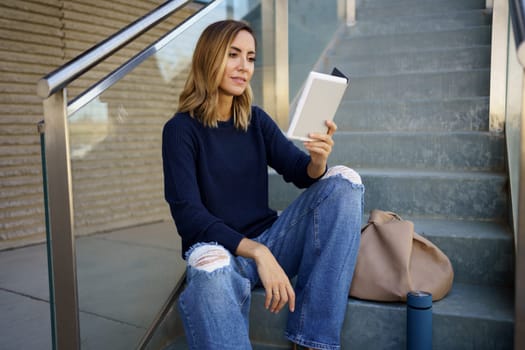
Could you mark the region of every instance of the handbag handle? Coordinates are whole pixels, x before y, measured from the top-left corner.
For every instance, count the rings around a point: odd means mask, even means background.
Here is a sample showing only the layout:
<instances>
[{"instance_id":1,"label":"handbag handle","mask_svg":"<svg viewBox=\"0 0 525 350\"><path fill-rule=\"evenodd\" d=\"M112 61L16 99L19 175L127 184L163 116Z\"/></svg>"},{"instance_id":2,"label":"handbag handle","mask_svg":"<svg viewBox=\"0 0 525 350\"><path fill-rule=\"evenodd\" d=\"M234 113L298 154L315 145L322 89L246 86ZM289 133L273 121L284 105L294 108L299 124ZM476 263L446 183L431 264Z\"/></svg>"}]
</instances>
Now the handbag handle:
<instances>
[{"instance_id":1,"label":"handbag handle","mask_svg":"<svg viewBox=\"0 0 525 350\"><path fill-rule=\"evenodd\" d=\"M365 227L372 223L377 224L381 224L387 221L383 219L387 217L401 221L403 220L398 214L390 211L385 211L374 209L370 214L370 216L367 224Z\"/></svg>"}]
</instances>

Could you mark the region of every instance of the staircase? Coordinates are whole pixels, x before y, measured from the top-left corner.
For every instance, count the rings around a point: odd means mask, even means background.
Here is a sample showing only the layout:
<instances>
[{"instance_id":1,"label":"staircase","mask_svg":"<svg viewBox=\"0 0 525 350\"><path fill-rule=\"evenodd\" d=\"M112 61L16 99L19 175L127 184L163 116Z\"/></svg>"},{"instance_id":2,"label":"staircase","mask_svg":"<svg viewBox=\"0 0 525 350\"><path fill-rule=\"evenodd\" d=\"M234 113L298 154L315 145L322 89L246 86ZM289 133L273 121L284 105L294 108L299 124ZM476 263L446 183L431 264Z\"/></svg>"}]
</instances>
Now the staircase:
<instances>
[{"instance_id":1,"label":"staircase","mask_svg":"<svg viewBox=\"0 0 525 350\"><path fill-rule=\"evenodd\" d=\"M356 25L340 31L317 69L328 73L334 65L350 75L350 86L336 117L339 130L335 137L336 147L330 159L331 164L345 164L359 171L366 186L365 217L374 208L393 211L414 222L415 230L437 244L449 256L455 271L454 287L447 297L433 305L433 345L435 349L513 349L514 272L513 239L508 227L509 205L504 134L488 132L488 106L490 66L491 16L485 9L485 0L367 0L358 2ZM405 304L364 302L350 298L348 304L347 315L342 335L342 349L405 349ZM262 309L264 294L256 290L252 303L252 337L256 343L285 347L290 345L281 337L286 315L273 316ZM273 175L271 179L271 205L282 210L300 192Z\"/></svg>"},{"instance_id":2,"label":"staircase","mask_svg":"<svg viewBox=\"0 0 525 350\"><path fill-rule=\"evenodd\" d=\"M433 349L513 349L514 325L514 251L512 234L508 224L510 214L504 133L489 132L489 101L491 14L485 10L485 0L358 0L357 25L339 31L315 70L327 72L335 65L350 76L350 85L336 117L339 129L335 137L336 145L329 164L345 164L359 171L366 187L364 221L372 208L394 211L415 224L415 230L439 246L451 260L455 272L454 287L444 299L433 304ZM342 333L342 349L406 349L406 305L401 303L376 303L349 298L345 323ZM255 289L252 298L250 329L254 350L289 349L291 344L282 336L286 321L286 310L275 316L264 309L264 291ZM270 199L272 208L283 210L300 192L275 174L270 175ZM181 336L165 350L186 349L185 338ZM179 318L174 316L170 332L183 330Z\"/></svg>"}]
</instances>

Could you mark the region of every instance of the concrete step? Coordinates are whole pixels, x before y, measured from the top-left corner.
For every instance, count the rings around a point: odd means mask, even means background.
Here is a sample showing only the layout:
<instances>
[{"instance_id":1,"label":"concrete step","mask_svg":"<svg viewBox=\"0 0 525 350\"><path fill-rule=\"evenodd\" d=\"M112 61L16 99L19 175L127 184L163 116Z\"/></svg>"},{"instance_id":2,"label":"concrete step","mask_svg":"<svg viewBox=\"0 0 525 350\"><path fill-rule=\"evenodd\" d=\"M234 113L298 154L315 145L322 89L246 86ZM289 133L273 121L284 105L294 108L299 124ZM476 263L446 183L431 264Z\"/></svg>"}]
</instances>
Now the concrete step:
<instances>
[{"instance_id":1,"label":"concrete step","mask_svg":"<svg viewBox=\"0 0 525 350\"><path fill-rule=\"evenodd\" d=\"M354 55L360 56L373 53L378 54L386 54L398 52L403 52L418 51L439 48L444 49L448 48L490 45L491 41L491 26L479 26L464 29L446 30L435 32L426 32L404 33L385 35L352 37L344 32L337 38L337 43L330 53L336 55L346 57L347 60L351 60Z\"/></svg>"},{"instance_id":2,"label":"concrete step","mask_svg":"<svg viewBox=\"0 0 525 350\"><path fill-rule=\"evenodd\" d=\"M467 70L452 72L428 73L400 74L396 74L381 76L377 76L355 77L351 80L349 88L345 94L344 100L349 101L360 101L367 100L371 101L400 99L400 100L433 98L434 99L444 99L489 96L490 72L488 69L479 69L477 70Z\"/></svg>"},{"instance_id":3,"label":"concrete step","mask_svg":"<svg viewBox=\"0 0 525 350\"><path fill-rule=\"evenodd\" d=\"M420 171L412 169L388 169L359 169L367 189L365 196L365 206L366 210L376 208L394 211L401 215L420 216L439 218L493 221L491 220L502 221L506 219L507 211L507 176L503 173L479 172L456 172Z\"/></svg>"},{"instance_id":4,"label":"concrete step","mask_svg":"<svg viewBox=\"0 0 525 350\"><path fill-rule=\"evenodd\" d=\"M390 1L382 0L368 1L359 1L356 10L357 19L384 18L388 20L393 17L409 17L432 14L440 14L444 16L449 13L465 10L483 9L487 6L484 0L440 1L439 2L427 0L422 1L412 0Z\"/></svg>"},{"instance_id":5,"label":"concrete step","mask_svg":"<svg viewBox=\"0 0 525 350\"><path fill-rule=\"evenodd\" d=\"M402 217L413 222L415 232L419 233L437 245L449 257L454 269L454 282L511 288L514 286L514 266L513 262L514 248L512 231L506 223L444 219L433 219Z\"/></svg>"},{"instance_id":6,"label":"concrete step","mask_svg":"<svg viewBox=\"0 0 525 350\"><path fill-rule=\"evenodd\" d=\"M503 173L479 172L445 172L419 171L411 169L394 170L374 169L360 169L367 189L365 196L365 207L371 209L375 208L391 210L402 215L421 216L440 218L473 220L498 221L506 219L507 211L507 176Z\"/></svg>"},{"instance_id":7,"label":"concrete step","mask_svg":"<svg viewBox=\"0 0 525 350\"><path fill-rule=\"evenodd\" d=\"M513 344L513 289L466 284L455 282L452 289L444 299L433 303L433 349L511 349ZM344 326L341 335L342 349L406 349L406 305L402 303L389 303L373 302L349 298ZM252 293L250 317L250 336L254 350L291 349L291 344L284 336L288 311L284 310L276 315L264 309L264 291L256 288ZM188 348L185 338L180 336L162 350L183 350Z\"/></svg>"},{"instance_id":8,"label":"concrete step","mask_svg":"<svg viewBox=\"0 0 525 350\"><path fill-rule=\"evenodd\" d=\"M356 55L349 59L339 56L328 56L323 62L323 71L329 71L335 66L347 74L350 78L350 86L353 87L353 77L366 76L414 73L441 72L482 69L490 68L490 46L475 46L477 47L441 49L439 48L434 49L399 53L393 53L389 55L379 54L373 54L360 56Z\"/></svg>"},{"instance_id":9,"label":"concrete step","mask_svg":"<svg viewBox=\"0 0 525 350\"><path fill-rule=\"evenodd\" d=\"M505 173L482 172L449 172L429 171L410 169L365 169L355 168L361 175L366 188L365 195L365 213L374 208L393 211L403 216L471 220L494 221L503 221L507 219L508 206L507 199L507 177ZM280 176L273 172L269 177L270 189L270 206L279 211L287 207L298 195L300 191L292 185L285 183Z\"/></svg>"},{"instance_id":10,"label":"concrete step","mask_svg":"<svg viewBox=\"0 0 525 350\"><path fill-rule=\"evenodd\" d=\"M360 131L350 132L340 131L334 135L335 147L330 157L331 164L350 164L356 168L399 168L432 170L473 171L491 171L502 172L506 170L505 147L505 139L503 134L484 132L438 132L386 131Z\"/></svg>"},{"instance_id":11,"label":"concrete step","mask_svg":"<svg viewBox=\"0 0 525 350\"><path fill-rule=\"evenodd\" d=\"M386 22L384 18L378 18L371 16L358 15L358 19L355 25L347 28L346 35L350 37L384 35L404 33L426 32L448 30L462 29L470 27L490 25L492 17L490 13L483 9L468 9L445 14L441 13L434 13L415 16L390 17Z\"/></svg>"},{"instance_id":12,"label":"concrete step","mask_svg":"<svg viewBox=\"0 0 525 350\"><path fill-rule=\"evenodd\" d=\"M433 303L433 349L511 349L513 342L513 297L511 289L454 283L452 290L445 298ZM342 349L406 349L406 305L401 303L384 303L364 301L350 298L348 304L342 335ZM264 291L259 289L252 292L251 327L252 338L258 341L265 341L282 346L289 345L283 335L286 322L287 312L283 311L277 315L272 314L264 309Z\"/></svg>"},{"instance_id":13,"label":"concrete step","mask_svg":"<svg viewBox=\"0 0 525 350\"><path fill-rule=\"evenodd\" d=\"M412 189L404 198L397 188L394 179L380 188L374 185L369 176L363 175L363 181L366 185L363 224L367 223L369 212L373 209L379 209L396 212L406 219L414 222L415 231L426 237L437 245L448 256L452 263L455 271L455 280L459 282L512 287L514 278L513 254L514 250L512 234L508 226L501 221L488 221L483 216L477 220L466 220L457 218L457 213L453 211L456 207L465 206L482 206L479 200L465 203L455 203L455 198L451 198L449 202L439 193L419 193L421 187L418 182L426 182L429 187L440 189L447 187L447 182L443 179L440 184L437 180L407 180L407 184L400 191ZM393 209L389 204L396 195L399 201L407 199L413 203L413 211L425 209L437 210L441 206L453 208L450 213L446 212L437 218L427 217L412 213L406 214L399 210ZM279 195L285 196L294 193L298 195L300 191L283 184L278 191ZM470 191L466 194L459 192L451 196L460 197L471 194L478 195L470 188L460 189L456 191ZM427 199L419 197L436 195L439 199L432 198L418 206L417 203ZM446 179L454 186L459 186L452 180ZM499 201L505 200L505 195L500 195ZM491 188L490 183L484 187ZM491 200L484 201L492 204ZM276 200L274 195L271 200Z\"/></svg>"},{"instance_id":14,"label":"concrete step","mask_svg":"<svg viewBox=\"0 0 525 350\"><path fill-rule=\"evenodd\" d=\"M433 349L512 349L513 339L513 294L511 289L488 287L455 283L452 290L446 298L433 304ZM350 349L406 349L406 304L395 304L373 303L356 300L350 300L342 343Z\"/></svg>"},{"instance_id":15,"label":"concrete step","mask_svg":"<svg viewBox=\"0 0 525 350\"><path fill-rule=\"evenodd\" d=\"M487 131L489 127L489 104L488 97L473 97L471 98L433 99L411 100L387 100L365 101L342 101L335 118L339 131L472 131Z\"/></svg>"}]
</instances>

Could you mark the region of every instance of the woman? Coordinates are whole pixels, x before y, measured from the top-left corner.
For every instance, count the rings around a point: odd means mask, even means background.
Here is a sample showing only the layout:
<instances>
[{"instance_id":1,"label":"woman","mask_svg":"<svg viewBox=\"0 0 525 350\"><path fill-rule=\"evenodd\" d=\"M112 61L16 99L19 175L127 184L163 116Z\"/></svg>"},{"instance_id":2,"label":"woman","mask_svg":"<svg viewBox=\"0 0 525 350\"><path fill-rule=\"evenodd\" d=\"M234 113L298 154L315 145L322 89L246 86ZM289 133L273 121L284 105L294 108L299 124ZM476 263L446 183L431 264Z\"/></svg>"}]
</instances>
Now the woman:
<instances>
[{"instance_id":1,"label":"woman","mask_svg":"<svg viewBox=\"0 0 525 350\"><path fill-rule=\"evenodd\" d=\"M266 292L265 307L275 314L288 304L289 314L286 335L294 344L317 349L340 349L340 335L359 244L364 188L357 173L348 168L340 167L327 171L327 160L334 144L332 138L337 126L332 122L327 122L328 134L311 134L312 141L304 143L307 154L288 141L270 117L261 109L252 105L251 81L256 57L256 42L251 28L244 22L228 20L214 23L205 29L196 46L189 75L182 93L176 115L166 123L163 132L163 150L165 195L182 241L182 248L187 264L187 286L178 301L190 349L250 349L248 323L251 289L261 285ZM268 205L268 166L272 167L287 181L307 190L279 216ZM298 281L293 287L289 279L296 276Z\"/></svg>"}]
</instances>

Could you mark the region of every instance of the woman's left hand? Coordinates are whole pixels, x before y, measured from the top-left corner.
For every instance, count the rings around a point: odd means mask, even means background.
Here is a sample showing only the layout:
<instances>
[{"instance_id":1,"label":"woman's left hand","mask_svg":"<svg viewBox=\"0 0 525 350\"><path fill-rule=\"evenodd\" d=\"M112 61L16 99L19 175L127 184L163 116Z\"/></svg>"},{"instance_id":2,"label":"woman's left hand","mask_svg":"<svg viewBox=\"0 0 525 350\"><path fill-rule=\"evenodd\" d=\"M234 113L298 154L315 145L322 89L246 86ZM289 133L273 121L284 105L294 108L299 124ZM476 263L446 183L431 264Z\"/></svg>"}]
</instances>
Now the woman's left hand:
<instances>
[{"instance_id":1,"label":"woman's left hand","mask_svg":"<svg viewBox=\"0 0 525 350\"><path fill-rule=\"evenodd\" d=\"M332 151L334 144L332 136L337 129L337 125L332 121L326 121L325 125L329 128L326 134L313 133L308 135L312 141L308 141L304 142L304 146L310 155L311 160L307 170L308 174L311 178L317 178L323 175L326 169L327 164L327 160Z\"/></svg>"}]
</instances>

